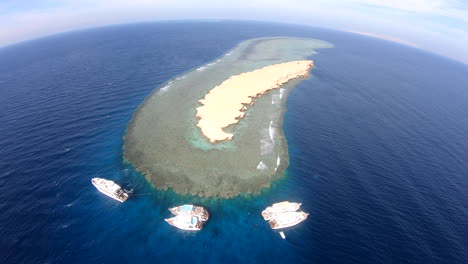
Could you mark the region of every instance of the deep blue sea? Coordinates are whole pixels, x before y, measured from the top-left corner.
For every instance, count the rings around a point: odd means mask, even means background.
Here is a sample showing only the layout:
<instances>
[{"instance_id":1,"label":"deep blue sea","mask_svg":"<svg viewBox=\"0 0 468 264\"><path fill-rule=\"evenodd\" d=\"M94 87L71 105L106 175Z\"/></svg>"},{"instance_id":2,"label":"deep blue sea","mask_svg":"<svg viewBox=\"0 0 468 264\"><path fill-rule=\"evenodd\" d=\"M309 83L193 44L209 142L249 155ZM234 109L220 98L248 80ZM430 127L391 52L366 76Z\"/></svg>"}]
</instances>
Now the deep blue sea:
<instances>
[{"instance_id":1,"label":"deep blue sea","mask_svg":"<svg viewBox=\"0 0 468 264\"><path fill-rule=\"evenodd\" d=\"M468 263L468 66L445 58L393 43L357 35L301 26L247 22L191 22L187 21L124 25L72 32L21 43L0 49L0 263L322 263ZM312 57L316 65L312 72L313 77L300 83L288 98L284 127L289 146L291 164L286 175L259 196L240 197L229 200L205 200L156 190L138 173L122 159L122 145L127 123L138 106L159 85L176 76L215 59L243 40L263 36L290 36L318 38L333 43L335 48L322 50ZM286 241L270 229L259 213L268 205L286 199L301 202L310 216L305 222L286 231ZM162 220L171 214L166 208L186 202L205 205L211 213L211 219L202 231L193 233L176 230ZM135 192L128 202L121 204L99 193L89 182L94 176L112 179Z\"/></svg>"}]
</instances>

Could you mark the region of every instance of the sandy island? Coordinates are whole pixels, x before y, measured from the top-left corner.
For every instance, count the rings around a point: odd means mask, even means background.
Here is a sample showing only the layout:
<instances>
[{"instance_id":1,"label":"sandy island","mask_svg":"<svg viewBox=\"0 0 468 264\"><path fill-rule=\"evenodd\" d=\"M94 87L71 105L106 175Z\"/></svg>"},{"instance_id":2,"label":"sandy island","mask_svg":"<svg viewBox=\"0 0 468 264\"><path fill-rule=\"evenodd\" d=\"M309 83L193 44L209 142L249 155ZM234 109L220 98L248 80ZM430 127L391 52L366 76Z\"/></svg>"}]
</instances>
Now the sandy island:
<instances>
[{"instance_id":1,"label":"sandy island","mask_svg":"<svg viewBox=\"0 0 468 264\"><path fill-rule=\"evenodd\" d=\"M220 141L232 139L233 134L225 132L223 129L229 126L237 123L243 118L248 105L253 105L254 99L271 90L278 88L292 79L308 76L310 70L313 65L313 61L309 60L301 60L272 65L259 69L230 77L219 85L212 89L204 98L198 101L203 105L198 107L196 115L199 119L197 126L201 129L202 133L213 143Z\"/></svg>"},{"instance_id":2,"label":"sandy island","mask_svg":"<svg viewBox=\"0 0 468 264\"><path fill-rule=\"evenodd\" d=\"M267 37L242 41L223 55L167 81L146 98L135 112L128 125L124 140L124 156L151 184L161 190L171 189L178 194L228 198L244 194L258 194L261 189L269 187L271 182L282 176L289 165L288 147L283 128L283 120L289 93L311 73L313 65L309 58L317 53L318 49L333 47L331 43L315 39L280 37ZM217 43L206 43L216 48ZM174 67L185 62L175 62Z\"/></svg>"}]
</instances>

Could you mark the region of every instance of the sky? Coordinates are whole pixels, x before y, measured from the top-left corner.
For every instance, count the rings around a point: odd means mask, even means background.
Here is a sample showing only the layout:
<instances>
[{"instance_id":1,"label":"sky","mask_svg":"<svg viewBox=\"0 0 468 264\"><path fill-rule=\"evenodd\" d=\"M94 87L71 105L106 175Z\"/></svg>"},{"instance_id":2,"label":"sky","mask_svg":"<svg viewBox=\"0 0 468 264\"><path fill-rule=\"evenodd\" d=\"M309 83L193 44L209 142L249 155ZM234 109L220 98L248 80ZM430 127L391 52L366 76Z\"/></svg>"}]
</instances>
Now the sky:
<instances>
[{"instance_id":1,"label":"sky","mask_svg":"<svg viewBox=\"0 0 468 264\"><path fill-rule=\"evenodd\" d=\"M53 0L0 0L0 47L31 39L67 31L116 24L167 20L190 19L225 19L270 21L309 25L356 33L389 40L433 52L468 64L468 0L301 0L239 0L233 1L211 0Z\"/></svg>"}]
</instances>

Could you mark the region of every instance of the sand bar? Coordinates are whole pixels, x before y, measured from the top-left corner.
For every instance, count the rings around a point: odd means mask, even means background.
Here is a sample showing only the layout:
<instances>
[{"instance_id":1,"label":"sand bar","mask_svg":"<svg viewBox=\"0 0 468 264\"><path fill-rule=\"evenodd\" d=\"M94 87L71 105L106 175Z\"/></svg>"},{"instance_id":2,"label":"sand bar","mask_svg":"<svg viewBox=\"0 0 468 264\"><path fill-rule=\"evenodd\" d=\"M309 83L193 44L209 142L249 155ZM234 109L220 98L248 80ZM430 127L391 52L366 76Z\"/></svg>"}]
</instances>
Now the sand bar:
<instances>
[{"instance_id":1,"label":"sand bar","mask_svg":"<svg viewBox=\"0 0 468 264\"><path fill-rule=\"evenodd\" d=\"M201 99L206 99L205 106L210 108L209 98L216 95L214 88L233 77L245 75L267 67L297 61L308 60L321 49L333 47L330 43L315 39L280 37L270 37L246 40L228 47L225 54L203 65L195 65L193 69L169 80L158 88L144 100L131 119L124 137L124 158L143 174L151 184L161 190L170 189L180 194L188 194L209 197L218 197L229 198L245 193L257 193L263 188L270 186L271 182L282 176L289 163L287 142L282 127L286 103L291 90L299 83L305 81L304 78L289 79L283 70L267 79L272 83L251 93L250 88L246 99L240 97L231 102L236 116L246 114L236 125L228 125L236 120L235 116L225 120L227 127L221 131L233 134L232 140L224 140L212 143L197 125L201 119L196 117ZM264 92L276 81L281 84L283 77L285 82L280 88ZM244 81L253 89L257 89L258 76L254 81ZM218 43L204 43L218 48ZM263 92L262 96L256 95ZM240 96L237 90L236 96Z\"/></svg>"},{"instance_id":2,"label":"sand bar","mask_svg":"<svg viewBox=\"0 0 468 264\"><path fill-rule=\"evenodd\" d=\"M243 118L248 105L253 105L254 99L273 89L278 88L292 79L303 77L307 77L310 69L313 65L313 61L309 60L301 60L277 64L264 67L250 72L246 72L238 75L232 76L211 90L204 98L199 101L202 106L198 107L196 115L199 119L197 125L205 136L213 143L220 141L232 139L233 134L225 132L223 129L233 124L238 123L241 118Z\"/></svg>"}]
</instances>

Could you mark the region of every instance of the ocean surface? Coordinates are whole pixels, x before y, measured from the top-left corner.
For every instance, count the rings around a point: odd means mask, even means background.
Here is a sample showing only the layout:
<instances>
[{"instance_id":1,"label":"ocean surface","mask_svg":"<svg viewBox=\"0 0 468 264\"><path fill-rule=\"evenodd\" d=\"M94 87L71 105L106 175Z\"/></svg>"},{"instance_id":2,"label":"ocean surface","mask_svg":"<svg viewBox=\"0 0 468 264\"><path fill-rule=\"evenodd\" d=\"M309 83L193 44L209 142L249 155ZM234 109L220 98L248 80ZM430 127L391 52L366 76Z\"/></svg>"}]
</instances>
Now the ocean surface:
<instances>
[{"instance_id":1,"label":"ocean surface","mask_svg":"<svg viewBox=\"0 0 468 264\"><path fill-rule=\"evenodd\" d=\"M0 263L325 263L468 263L468 66L460 63L398 44L356 35L301 26L246 22L192 22L187 21L125 25L71 32L0 48ZM246 38L284 36L318 38L334 44L334 48L321 50L311 57L316 65L311 78L300 83L288 98L284 127L289 147L290 165L285 176L257 196L245 196L227 200L180 196L170 191L158 191L130 166L123 161L123 136L133 112L153 90L170 79L215 59ZM311 213L306 221L286 231L286 241L270 229L259 214L266 206L284 199L303 202L303 210ZM201 232L193 233L176 230L163 221L171 214L166 208L183 203L194 203L206 206L212 217ZM112 179L134 192L134 196L122 204L99 193L90 183L92 177Z\"/></svg>"}]
</instances>

